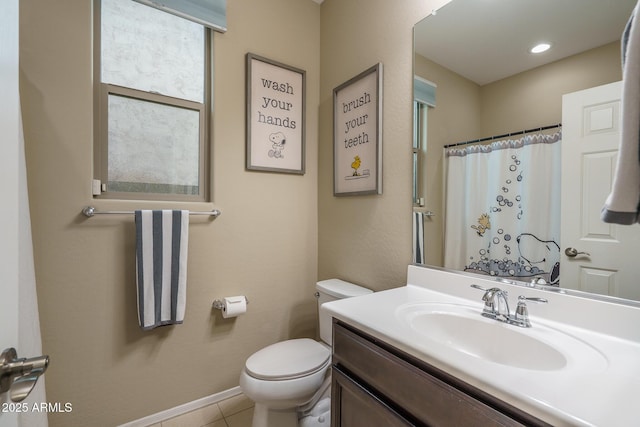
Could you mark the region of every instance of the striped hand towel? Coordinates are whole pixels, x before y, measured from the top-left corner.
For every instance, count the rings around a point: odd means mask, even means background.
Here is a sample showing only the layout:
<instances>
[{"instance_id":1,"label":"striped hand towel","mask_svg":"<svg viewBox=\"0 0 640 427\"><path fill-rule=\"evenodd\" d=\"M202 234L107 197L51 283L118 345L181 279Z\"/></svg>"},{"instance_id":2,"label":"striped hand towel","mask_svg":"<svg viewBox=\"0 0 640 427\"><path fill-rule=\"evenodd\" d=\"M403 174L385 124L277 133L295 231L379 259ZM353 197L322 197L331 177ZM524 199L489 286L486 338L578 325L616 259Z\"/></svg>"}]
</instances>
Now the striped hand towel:
<instances>
[{"instance_id":1,"label":"striped hand towel","mask_svg":"<svg viewBox=\"0 0 640 427\"><path fill-rule=\"evenodd\" d=\"M189 212L177 210L139 210L135 212L136 236L136 262L138 315L140 327L145 331L159 326L182 323L185 315Z\"/></svg>"},{"instance_id":2,"label":"striped hand towel","mask_svg":"<svg viewBox=\"0 0 640 427\"><path fill-rule=\"evenodd\" d=\"M413 214L413 263L416 264L425 264L424 231L424 212L414 211Z\"/></svg>"}]
</instances>

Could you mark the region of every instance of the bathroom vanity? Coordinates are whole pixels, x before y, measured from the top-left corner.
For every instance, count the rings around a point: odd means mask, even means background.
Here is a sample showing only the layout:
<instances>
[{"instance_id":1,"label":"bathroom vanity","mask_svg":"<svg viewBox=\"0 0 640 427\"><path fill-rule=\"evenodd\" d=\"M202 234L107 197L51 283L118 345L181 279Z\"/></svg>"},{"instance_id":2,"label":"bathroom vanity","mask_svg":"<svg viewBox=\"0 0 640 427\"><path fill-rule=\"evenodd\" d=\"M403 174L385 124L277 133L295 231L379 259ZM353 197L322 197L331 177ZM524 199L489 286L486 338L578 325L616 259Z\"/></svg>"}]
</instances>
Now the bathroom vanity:
<instances>
[{"instance_id":1,"label":"bathroom vanity","mask_svg":"<svg viewBox=\"0 0 640 427\"><path fill-rule=\"evenodd\" d=\"M332 426L357 427L427 425L450 425L459 427L496 426L547 426L550 425L436 368L344 323L336 321L334 325L334 346L332 380Z\"/></svg>"},{"instance_id":2,"label":"bathroom vanity","mask_svg":"<svg viewBox=\"0 0 640 427\"><path fill-rule=\"evenodd\" d=\"M354 427L424 425L459 426L546 426L625 426L637 424L634 397L640 395L640 333L634 325L640 324L640 307L630 305L622 307L612 302L500 282L440 269L410 266L407 286L355 298L328 303L321 307L334 317L333 347L332 425ZM506 291L513 309L518 296L548 299L548 304L529 304L531 328L524 328L483 317L483 292L471 284L486 288L498 287Z\"/></svg>"}]
</instances>

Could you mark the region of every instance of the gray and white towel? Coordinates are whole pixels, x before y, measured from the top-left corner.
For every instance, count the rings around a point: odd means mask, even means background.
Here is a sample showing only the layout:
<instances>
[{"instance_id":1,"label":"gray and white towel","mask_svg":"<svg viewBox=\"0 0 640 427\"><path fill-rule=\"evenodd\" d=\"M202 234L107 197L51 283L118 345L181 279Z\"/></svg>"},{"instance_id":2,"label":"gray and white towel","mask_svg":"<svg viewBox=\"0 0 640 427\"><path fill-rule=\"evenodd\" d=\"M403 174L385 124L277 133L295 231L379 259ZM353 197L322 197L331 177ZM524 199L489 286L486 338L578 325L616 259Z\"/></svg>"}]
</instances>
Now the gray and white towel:
<instances>
[{"instance_id":1,"label":"gray and white towel","mask_svg":"<svg viewBox=\"0 0 640 427\"><path fill-rule=\"evenodd\" d=\"M413 226L413 264L425 264L424 231L424 216L425 218L424 212L414 211L412 220Z\"/></svg>"},{"instance_id":2,"label":"gray and white towel","mask_svg":"<svg viewBox=\"0 0 640 427\"><path fill-rule=\"evenodd\" d=\"M184 318L186 301L186 290L189 212L185 210L137 210L135 214L136 236L136 262L138 317L140 327L145 331L159 326L175 324L181 324Z\"/></svg>"},{"instance_id":3,"label":"gray and white towel","mask_svg":"<svg viewBox=\"0 0 640 427\"><path fill-rule=\"evenodd\" d=\"M622 67L623 71L622 96L621 140L613 186L601 213L601 218L604 222L628 225L640 222L640 212L640 18L638 14L638 5L636 5L622 36Z\"/></svg>"}]
</instances>

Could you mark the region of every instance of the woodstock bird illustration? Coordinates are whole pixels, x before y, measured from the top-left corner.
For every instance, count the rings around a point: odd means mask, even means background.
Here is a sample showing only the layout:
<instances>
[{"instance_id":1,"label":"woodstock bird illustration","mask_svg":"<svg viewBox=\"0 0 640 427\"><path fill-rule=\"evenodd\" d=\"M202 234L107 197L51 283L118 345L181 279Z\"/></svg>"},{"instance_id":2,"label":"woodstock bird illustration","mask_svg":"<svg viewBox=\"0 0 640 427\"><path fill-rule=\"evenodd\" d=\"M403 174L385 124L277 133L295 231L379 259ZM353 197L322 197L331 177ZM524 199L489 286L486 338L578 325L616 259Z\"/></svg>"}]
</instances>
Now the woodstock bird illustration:
<instances>
[{"instance_id":1,"label":"woodstock bird illustration","mask_svg":"<svg viewBox=\"0 0 640 427\"><path fill-rule=\"evenodd\" d=\"M489 216L485 213L483 213L478 219L478 226L473 225L470 227L476 230L476 231L479 236L483 236L486 230L491 228L490 220Z\"/></svg>"},{"instance_id":2,"label":"woodstock bird illustration","mask_svg":"<svg viewBox=\"0 0 640 427\"><path fill-rule=\"evenodd\" d=\"M358 174L358 169L359 169L361 165L361 161L360 157L356 155L354 158L354 160L351 164L351 168L353 168L354 169L353 176L360 176L359 172Z\"/></svg>"}]
</instances>

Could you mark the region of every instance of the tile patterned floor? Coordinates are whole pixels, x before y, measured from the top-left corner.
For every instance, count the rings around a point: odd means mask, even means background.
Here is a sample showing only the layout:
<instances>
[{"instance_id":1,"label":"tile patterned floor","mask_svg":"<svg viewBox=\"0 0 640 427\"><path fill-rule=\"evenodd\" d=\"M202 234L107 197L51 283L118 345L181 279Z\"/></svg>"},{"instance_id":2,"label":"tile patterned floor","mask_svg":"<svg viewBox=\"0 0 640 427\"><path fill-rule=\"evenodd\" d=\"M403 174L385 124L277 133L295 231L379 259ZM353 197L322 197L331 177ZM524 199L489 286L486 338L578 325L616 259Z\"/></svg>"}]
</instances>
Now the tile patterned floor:
<instances>
[{"instance_id":1,"label":"tile patterned floor","mask_svg":"<svg viewBox=\"0 0 640 427\"><path fill-rule=\"evenodd\" d=\"M251 427L251 423L253 414L253 402L242 394L231 398L167 420L160 423L154 424L148 427Z\"/></svg>"}]
</instances>

